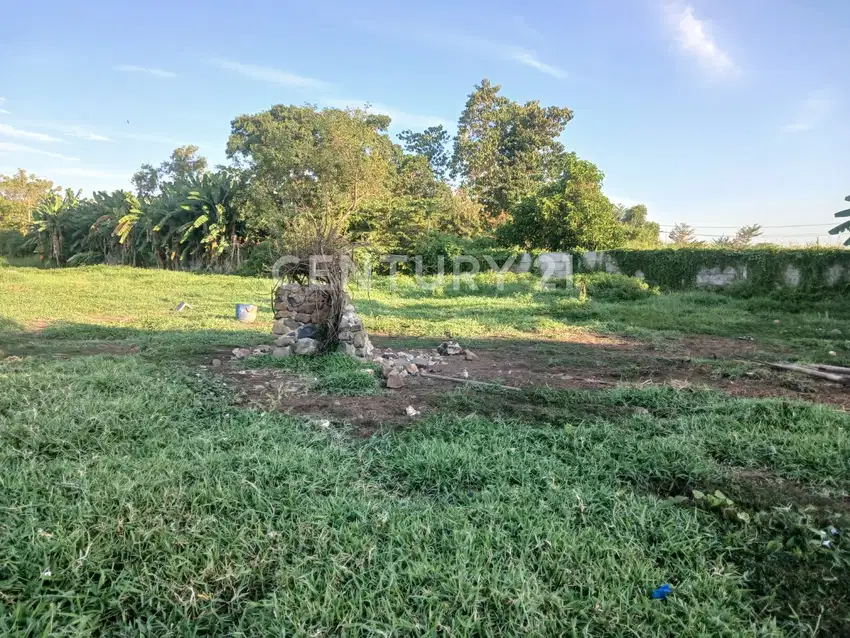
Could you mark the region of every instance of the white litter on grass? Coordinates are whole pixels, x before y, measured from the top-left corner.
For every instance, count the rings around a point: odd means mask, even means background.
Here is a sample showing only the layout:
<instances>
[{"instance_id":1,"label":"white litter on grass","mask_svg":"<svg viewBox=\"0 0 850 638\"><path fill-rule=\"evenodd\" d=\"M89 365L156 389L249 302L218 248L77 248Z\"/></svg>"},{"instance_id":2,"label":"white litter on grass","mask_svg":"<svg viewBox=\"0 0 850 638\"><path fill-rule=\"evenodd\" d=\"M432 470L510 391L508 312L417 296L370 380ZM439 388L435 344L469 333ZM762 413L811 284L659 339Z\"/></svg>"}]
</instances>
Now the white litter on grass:
<instances>
[{"instance_id":1,"label":"white litter on grass","mask_svg":"<svg viewBox=\"0 0 850 638\"><path fill-rule=\"evenodd\" d=\"M52 576L52 573L49 567L41 573L42 578L48 578Z\"/></svg>"},{"instance_id":2,"label":"white litter on grass","mask_svg":"<svg viewBox=\"0 0 850 638\"><path fill-rule=\"evenodd\" d=\"M416 410L416 409L409 405L408 407L407 405L406 412L407 416L412 417L418 416L421 412Z\"/></svg>"},{"instance_id":3,"label":"white litter on grass","mask_svg":"<svg viewBox=\"0 0 850 638\"><path fill-rule=\"evenodd\" d=\"M322 420L317 422L318 426L324 429L330 428L331 424L332 423L328 420Z\"/></svg>"}]
</instances>

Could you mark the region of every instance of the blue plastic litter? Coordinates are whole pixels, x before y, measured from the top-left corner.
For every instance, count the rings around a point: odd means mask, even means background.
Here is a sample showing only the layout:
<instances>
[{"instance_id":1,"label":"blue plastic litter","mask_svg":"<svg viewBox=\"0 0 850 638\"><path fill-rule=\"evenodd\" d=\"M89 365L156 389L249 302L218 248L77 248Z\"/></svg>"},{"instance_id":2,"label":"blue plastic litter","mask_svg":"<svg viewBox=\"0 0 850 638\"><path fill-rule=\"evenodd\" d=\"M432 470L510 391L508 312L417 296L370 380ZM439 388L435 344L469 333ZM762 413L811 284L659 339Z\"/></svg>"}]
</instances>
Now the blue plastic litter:
<instances>
[{"instance_id":1,"label":"blue plastic litter","mask_svg":"<svg viewBox=\"0 0 850 638\"><path fill-rule=\"evenodd\" d=\"M652 599L665 600L672 592L672 587L668 584L665 583L656 589L652 592Z\"/></svg>"}]
</instances>

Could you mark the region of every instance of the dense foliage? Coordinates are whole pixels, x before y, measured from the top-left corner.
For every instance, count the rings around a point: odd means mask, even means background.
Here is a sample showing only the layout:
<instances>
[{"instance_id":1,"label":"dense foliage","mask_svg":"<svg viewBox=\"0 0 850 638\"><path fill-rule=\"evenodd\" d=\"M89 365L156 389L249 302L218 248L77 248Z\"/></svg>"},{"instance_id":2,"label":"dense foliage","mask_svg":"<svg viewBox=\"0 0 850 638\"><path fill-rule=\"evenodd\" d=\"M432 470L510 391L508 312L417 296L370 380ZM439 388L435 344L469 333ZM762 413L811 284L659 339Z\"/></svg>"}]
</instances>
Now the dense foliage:
<instances>
[{"instance_id":1,"label":"dense foliage","mask_svg":"<svg viewBox=\"0 0 850 638\"><path fill-rule=\"evenodd\" d=\"M486 79L474 88L460 117L454 140L443 126L401 132L398 145L389 136L390 117L365 110L276 105L266 111L235 117L226 150L231 165L212 170L195 145L178 148L160 165L143 164L132 177L133 191L95 192L90 198L21 171L13 177L0 177L0 253L18 255L33 253L57 265L104 263L169 268L259 272L281 255L350 249L371 254L432 252L437 244L469 247L473 240L496 250L561 250L658 247L659 226L648 221L645 206L617 207L602 192L603 173L593 164L565 150L560 137L573 115L568 108L512 101Z\"/></svg>"}]
</instances>

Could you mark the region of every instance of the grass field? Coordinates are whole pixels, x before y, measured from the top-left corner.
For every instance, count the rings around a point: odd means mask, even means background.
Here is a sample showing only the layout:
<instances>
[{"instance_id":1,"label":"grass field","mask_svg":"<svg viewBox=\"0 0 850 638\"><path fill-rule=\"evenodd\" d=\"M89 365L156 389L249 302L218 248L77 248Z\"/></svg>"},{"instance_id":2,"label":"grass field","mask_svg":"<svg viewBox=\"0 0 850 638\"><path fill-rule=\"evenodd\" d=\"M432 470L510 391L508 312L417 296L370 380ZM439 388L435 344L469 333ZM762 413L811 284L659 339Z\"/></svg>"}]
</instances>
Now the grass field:
<instances>
[{"instance_id":1,"label":"grass field","mask_svg":"<svg viewBox=\"0 0 850 638\"><path fill-rule=\"evenodd\" d=\"M698 385L623 383L595 389L525 385L521 392L447 388L423 419L387 426L364 438L350 423L246 406L212 369L199 366L228 348L270 341L270 280L100 267L60 270L0 267L0 347L11 355L0 361L0 635L382 635L838 636L850 634L850 552L843 536L850 528L850 420L844 411L812 401L739 397ZM479 291L421 291L406 280L392 293L386 280L353 292L370 331L435 342L447 332L485 353L523 341L540 341L548 366L562 351L593 359L597 341L623 339L654 352L699 338L745 344L767 357L850 363L850 303L730 298L710 293L651 295L632 301L584 300L569 292L543 293L521 278L498 294L482 276ZM260 356L246 366L286 366L288 374L311 376L316 395L378 401L387 392L344 360L275 362ZM231 318L236 301L260 304L260 321L243 326ZM664 582L673 587L666 601L650 597ZM175 313L180 300L192 309Z\"/></svg>"}]
</instances>

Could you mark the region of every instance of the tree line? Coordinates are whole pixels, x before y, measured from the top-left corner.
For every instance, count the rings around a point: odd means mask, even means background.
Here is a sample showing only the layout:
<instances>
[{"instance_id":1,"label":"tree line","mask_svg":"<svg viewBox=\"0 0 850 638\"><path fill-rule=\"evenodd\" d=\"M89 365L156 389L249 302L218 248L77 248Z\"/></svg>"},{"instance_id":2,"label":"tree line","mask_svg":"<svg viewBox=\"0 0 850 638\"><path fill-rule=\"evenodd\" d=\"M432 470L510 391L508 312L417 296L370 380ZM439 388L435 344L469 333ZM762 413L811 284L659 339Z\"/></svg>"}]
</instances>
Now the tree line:
<instances>
[{"instance_id":1,"label":"tree line","mask_svg":"<svg viewBox=\"0 0 850 638\"><path fill-rule=\"evenodd\" d=\"M343 245L367 252L408 254L426 251L507 248L563 251L658 247L660 230L643 205L627 207L612 203L602 191L604 174L596 165L565 149L559 138L574 115L569 108L517 102L502 95L501 88L485 79L473 89L459 118L454 138L441 126L399 133L395 142L388 133L391 118L365 109L283 105L233 119L226 150L228 165L211 167L195 146L180 147L158 166L144 164L132 177L133 191L95 192L90 198L20 171L15 176L0 176L0 251L12 254L34 253L59 265L106 263L177 269L204 268L221 271L257 270L281 254Z\"/></svg>"}]
</instances>

